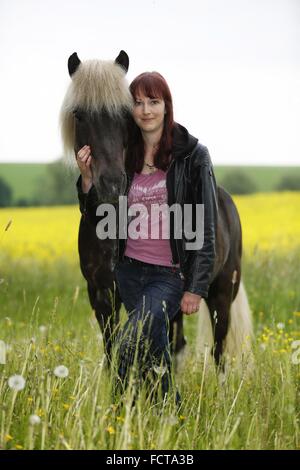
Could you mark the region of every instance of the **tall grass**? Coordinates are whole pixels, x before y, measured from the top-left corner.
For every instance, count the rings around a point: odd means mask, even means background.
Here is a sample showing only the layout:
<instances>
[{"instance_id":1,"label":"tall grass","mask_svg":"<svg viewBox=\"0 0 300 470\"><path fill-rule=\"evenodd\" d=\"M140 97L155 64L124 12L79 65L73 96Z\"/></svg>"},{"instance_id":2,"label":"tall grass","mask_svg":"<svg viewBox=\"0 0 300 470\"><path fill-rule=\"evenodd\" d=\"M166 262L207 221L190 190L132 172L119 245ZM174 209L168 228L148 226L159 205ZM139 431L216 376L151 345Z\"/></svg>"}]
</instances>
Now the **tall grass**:
<instances>
[{"instance_id":1,"label":"tall grass","mask_svg":"<svg viewBox=\"0 0 300 470\"><path fill-rule=\"evenodd\" d=\"M197 323L197 315L185 318L185 328L189 346L184 365L175 376L183 401L180 410L175 407L173 397L156 405L148 401L144 387L136 400L134 380L117 400L112 393L113 371L108 370L103 354L102 337L89 305L84 281L76 264L66 261L54 262L50 265L28 259L24 262L2 257L0 279L0 338L6 345L6 364L0 364L0 444L2 448L16 449L294 449L300 447L299 434L300 366L292 361L294 342L299 339L300 301L298 288L299 252L295 250L288 258L275 253L248 253L245 260L244 279L254 316L255 330L254 354L255 366L252 374L248 375L231 370L221 385L208 351L205 356L198 355L195 334ZM19 392L9 389L8 378L16 373L22 375L26 381L24 389ZM57 377L53 371L58 365L65 365L70 372L66 378ZM38 424L30 424L30 418L34 414L42 421Z\"/></svg>"}]
</instances>

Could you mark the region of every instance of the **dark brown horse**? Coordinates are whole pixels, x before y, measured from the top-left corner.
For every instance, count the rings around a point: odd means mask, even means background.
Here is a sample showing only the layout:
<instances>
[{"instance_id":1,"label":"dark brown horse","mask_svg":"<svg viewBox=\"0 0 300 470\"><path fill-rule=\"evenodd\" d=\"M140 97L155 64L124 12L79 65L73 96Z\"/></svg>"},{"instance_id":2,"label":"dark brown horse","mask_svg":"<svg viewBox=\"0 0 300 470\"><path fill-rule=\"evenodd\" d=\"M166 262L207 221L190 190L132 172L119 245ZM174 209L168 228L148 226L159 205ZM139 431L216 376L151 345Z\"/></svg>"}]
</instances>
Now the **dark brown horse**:
<instances>
[{"instance_id":1,"label":"dark brown horse","mask_svg":"<svg viewBox=\"0 0 300 470\"><path fill-rule=\"evenodd\" d=\"M66 153L71 154L74 161L74 153L87 144L91 147L93 179L96 190L93 197L99 204L105 202L113 203L118 201L118 196L124 194L126 183L124 168L124 152L126 147L127 121L132 105L132 100L125 77L129 64L129 58L122 50L115 61L80 61L76 53L70 56L68 63L69 73L72 79L61 110L62 135ZM227 338L232 337L232 354L236 354L246 335L251 335L251 321L244 291L240 289L242 244L240 222L237 210L229 194L219 187L218 192L219 215L216 248L217 253L213 277L206 302L210 313L214 338L212 347L215 360L219 366ZM113 270L118 257L118 242L111 239L101 240L96 236L95 224L82 214L79 231L79 254L82 273L86 280L90 302L99 323L103 336L106 355L110 359L113 340L118 328L121 300L114 281ZM183 349L186 343L183 332L183 316L180 311L170 328L170 337L173 341L173 349L176 353ZM237 309L233 318L230 314L232 307L240 296L245 307L241 310Z\"/></svg>"}]
</instances>

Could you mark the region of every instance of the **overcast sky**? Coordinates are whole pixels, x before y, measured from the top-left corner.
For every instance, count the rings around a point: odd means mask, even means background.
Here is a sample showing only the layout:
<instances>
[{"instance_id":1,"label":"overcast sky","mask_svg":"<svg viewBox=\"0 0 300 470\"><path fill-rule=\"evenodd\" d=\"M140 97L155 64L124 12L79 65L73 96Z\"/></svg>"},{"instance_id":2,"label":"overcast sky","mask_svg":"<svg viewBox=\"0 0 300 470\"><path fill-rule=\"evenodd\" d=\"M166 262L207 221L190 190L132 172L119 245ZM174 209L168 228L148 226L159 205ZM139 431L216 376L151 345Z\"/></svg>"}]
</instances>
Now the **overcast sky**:
<instances>
[{"instance_id":1,"label":"overcast sky","mask_svg":"<svg viewBox=\"0 0 300 470\"><path fill-rule=\"evenodd\" d=\"M145 70L156 70L163 74L169 83L174 98L175 118L208 147L214 164L300 164L300 0L0 0L0 88L1 118L0 162L50 162L60 157L62 153L58 124L58 114L68 84L67 59L76 50L81 59L114 59L122 48L130 57L129 81Z\"/></svg>"}]
</instances>

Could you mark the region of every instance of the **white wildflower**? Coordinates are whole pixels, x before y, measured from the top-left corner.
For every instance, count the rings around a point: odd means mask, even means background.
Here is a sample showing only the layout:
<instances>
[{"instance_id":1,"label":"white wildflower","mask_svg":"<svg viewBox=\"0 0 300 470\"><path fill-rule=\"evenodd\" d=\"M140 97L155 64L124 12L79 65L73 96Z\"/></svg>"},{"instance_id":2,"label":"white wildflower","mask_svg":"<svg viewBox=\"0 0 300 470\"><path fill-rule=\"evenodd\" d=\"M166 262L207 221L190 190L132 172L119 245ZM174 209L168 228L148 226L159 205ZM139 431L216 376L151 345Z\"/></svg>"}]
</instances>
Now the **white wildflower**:
<instances>
[{"instance_id":1,"label":"white wildflower","mask_svg":"<svg viewBox=\"0 0 300 470\"><path fill-rule=\"evenodd\" d=\"M24 389L26 381L25 380L21 375L14 375L10 377L8 381L8 384L10 388L16 391L20 391L23 389Z\"/></svg>"},{"instance_id":2,"label":"white wildflower","mask_svg":"<svg viewBox=\"0 0 300 470\"><path fill-rule=\"evenodd\" d=\"M67 367L63 365L59 365L61 366L57 366L54 370L54 375L59 378L64 378L68 377L69 373L69 371Z\"/></svg>"},{"instance_id":3,"label":"white wildflower","mask_svg":"<svg viewBox=\"0 0 300 470\"><path fill-rule=\"evenodd\" d=\"M285 328L285 324L281 322L280 322L276 324L277 328L277 329L282 330Z\"/></svg>"},{"instance_id":4,"label":"white wildflower","mask_svg":"<svg viewBox=\"0 0 300 470\"><path fill-rule=\"evenodd\" d=\"M47 327L44 325L40 325L39 328L39 330L41 334L45 334L47 331Z\"/></svg>"},{"instance_id":5,"label":"white wildflower","mask_svg":"<svg viewBox=\"0 0 300 470\"><path fill-rule=\"evenodd\" d=\"M167 367L165 366L159 366L155 365L154 367L153 365L153 369L156 374L159 375L163 376L166 372L167 371Z\"/></svg>"},{"instance_id":6,"label":"white wildflower","mask_svg":"<svg viewBox=\"0 0 300 470\"><path fill-rule=\"evenodd\" d=\"M33 425L37 425L41 423L41 420L39 416L34 414L32 415L30 415L29 420L30 425L35 426Z\"/></svg>"}]
</instances>

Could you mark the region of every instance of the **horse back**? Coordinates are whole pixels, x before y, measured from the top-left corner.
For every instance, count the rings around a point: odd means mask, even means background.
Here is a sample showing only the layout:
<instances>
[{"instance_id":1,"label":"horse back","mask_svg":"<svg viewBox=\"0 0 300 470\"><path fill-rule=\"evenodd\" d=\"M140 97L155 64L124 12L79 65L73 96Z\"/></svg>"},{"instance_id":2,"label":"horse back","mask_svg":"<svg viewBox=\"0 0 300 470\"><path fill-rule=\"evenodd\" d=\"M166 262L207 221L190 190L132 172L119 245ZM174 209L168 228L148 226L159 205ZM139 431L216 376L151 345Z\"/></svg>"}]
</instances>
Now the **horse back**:
<instances>
[{"instance_id":1,"label":"horse back","mask_svg":"<svg viewBox=\"0 0 300 470\"><path fill-rule=\"evenodd\" d=\"M240 263L242 251L242 236L240 219L237 208L232 198L228 192L221 187L218 186L217 190L218 202L218 215L216 237L216 259L214 269L214 278L226 265L233 266L235 270L240 267Z\"/></svg>"}]
</instances>

